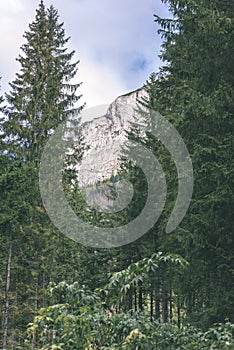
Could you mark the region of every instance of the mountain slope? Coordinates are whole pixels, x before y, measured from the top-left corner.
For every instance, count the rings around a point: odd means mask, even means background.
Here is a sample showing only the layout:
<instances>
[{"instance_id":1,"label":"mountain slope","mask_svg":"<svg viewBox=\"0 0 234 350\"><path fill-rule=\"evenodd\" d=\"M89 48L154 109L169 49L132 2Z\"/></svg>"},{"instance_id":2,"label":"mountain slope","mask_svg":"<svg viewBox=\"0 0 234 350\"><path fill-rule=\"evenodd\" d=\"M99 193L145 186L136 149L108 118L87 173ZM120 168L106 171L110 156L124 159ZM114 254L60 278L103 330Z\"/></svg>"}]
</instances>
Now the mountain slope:
<instances>
[{"instance_id":1,"label":"mountain slope","mask_svg":"<svg viewBox=\"0 0 234 350\"><path fill-rule=\"evenodd\" d=\"M126 131L130 129L131 122L140 123L139 117L139 113L137 113L137 101L145 95L144 89L140 87L140 89L118 97L113 103L111 103L105 115L94 119L92 121L84 123L82 127L82 134L85 143L89 149L84 152L83 158L79 167L79 182L81 186L93 185L99 181L110 177L116 174L119 166L119 162L118 158L120 153L121 148L126 141Z\"/></svg>"}]
</instances>

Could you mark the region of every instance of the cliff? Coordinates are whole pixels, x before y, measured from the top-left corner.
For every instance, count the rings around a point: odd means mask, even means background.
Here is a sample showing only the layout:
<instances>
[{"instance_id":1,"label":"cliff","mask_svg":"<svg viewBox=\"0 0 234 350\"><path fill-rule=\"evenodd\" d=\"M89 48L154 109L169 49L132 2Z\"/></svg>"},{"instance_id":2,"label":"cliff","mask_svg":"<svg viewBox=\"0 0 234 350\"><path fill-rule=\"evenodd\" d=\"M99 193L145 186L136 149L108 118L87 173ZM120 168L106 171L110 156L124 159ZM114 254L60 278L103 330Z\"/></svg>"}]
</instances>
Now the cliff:
<instances>
[{"instance_id":1,"label":"cliff","mask_svg":"<svg viewBox=\"0 0 234 350\"><path fill-rule=\"evenodd\" d=\"M105 115L96 117L91 121L87 122L82 125L82 134L84 141L88 148L84 153L83 158L79 167L79 182L81 186L91 186L98 182L110 177L116 174L119 166L118 156L119 157L121 148L127 139L126 135L126 131L130 130L131 123L142 123L139 119L139 113L137 113L138 100L146 94L143 88L137 90L124 95L120 96L108 107Z\"/></svg>"}]
</instances>

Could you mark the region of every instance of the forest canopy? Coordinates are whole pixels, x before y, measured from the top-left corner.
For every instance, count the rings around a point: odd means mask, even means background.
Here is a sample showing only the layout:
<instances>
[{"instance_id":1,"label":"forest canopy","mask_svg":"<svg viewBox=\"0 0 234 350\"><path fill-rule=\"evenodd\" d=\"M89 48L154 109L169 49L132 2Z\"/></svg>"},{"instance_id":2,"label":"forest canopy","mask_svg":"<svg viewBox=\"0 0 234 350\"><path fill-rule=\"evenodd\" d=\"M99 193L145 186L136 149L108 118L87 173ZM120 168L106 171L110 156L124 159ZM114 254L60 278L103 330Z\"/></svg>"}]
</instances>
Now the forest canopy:
<instances>
[{"instance_id":1,"label":"forest canopy","mask_svg":"<svg viewBox=\"0 0 234 350\"><path fill-rule=\"evenodd\" d=\"M233 278L234 264L233 237L234 143L233 139L234 83L233 51L234 39L234 3L223 0L163 0L170 7L170 19L154 16L156 24L160 26L158 33L162 38L161 67L149 77L144 87L149 96L138 101L139 108L146 107L158 112L168 120L182 136L192 160L194 172L194 192L188 212L179 226L171 234L165 234L165 227L177 195L177 181L174 164L164 146L150 134L141 137L134 126L128 137L145 145L163 165L168 187L167 202L161 217L151 230L135 242L118 248L96 249L73 242L53 226L44 208L40 194L38 179L40 159L46 142L55 128L68 118L74 128L80 129L79 114L83 107L80 103L79 84L72 83L78 74L78 62L74 60L75 52L67 50L69 39L65 33L64 24L60 22L58 11L52 6L47 8L41 0L34 19L24 35L25 41L18 59L20 69L5 96L0 97L1 118L0 159L0 243L0 310L2 349L63 349L67 350L116 349L192 349L234 349L234 299ZM87 209L78 186L74 185L74 172L70 171L64 173L64 190L76 213L93 225L117 226L133 219L144 205L148 193L145 178L139 169L128 163L123 165L122 174L133 183L135 192L132 205L128 211L110 215ZM75 156L82 156L82 141Z\"/></svg>"}]
</instances>

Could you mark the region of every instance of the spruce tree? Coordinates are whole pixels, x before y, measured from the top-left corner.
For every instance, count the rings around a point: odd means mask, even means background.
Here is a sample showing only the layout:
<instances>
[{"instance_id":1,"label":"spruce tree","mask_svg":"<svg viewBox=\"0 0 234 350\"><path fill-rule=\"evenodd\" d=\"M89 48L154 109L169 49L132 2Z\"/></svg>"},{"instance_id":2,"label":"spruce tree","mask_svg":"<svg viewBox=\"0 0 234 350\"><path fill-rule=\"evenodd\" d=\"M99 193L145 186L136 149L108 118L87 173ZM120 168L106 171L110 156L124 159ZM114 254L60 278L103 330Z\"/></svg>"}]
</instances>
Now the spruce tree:
<instances>
[{"instance_id":1,"label":"spruce tree","mask_svg":"<svg viewBox=\"0 0 234 350\"><path fill-rule=\"evenodd\" d=\"M156 82L149 82L149 87L154 100L154 108L171 121L183 137L192 158L194 170L194 192L191 206L182 224L171 236L161 236L161 246L165 249L170 249L174 246L177 252L184 254L190 263L190 267L182 278L179 287L182 291L182 297L185 302L188 317L192 320L198 322L204 327L214 322L222 322L226 319L233 321L233 299L232 286L233 252L231 247L233 240L233 185L234 181L233 172L233 112L234 108L233 89L233 82L234 74L232 61L233 51L233 20L234 10L233 5L227 6L227 2L198 0L194 1L184 0L163 1L168 3L174 19L163 19L156 17L157 23L161 25L161 33L164 39L163 48L161 57L165 64L161 69Z\"/></svg>"},{"instance_id":2,"label":"spruce tree","mask_svg":"<svg viewBox=\"0 0 234 350\"><path fill-rule=\"evenodd\" d=\"M65 36L64 24L60 22L57 10L52 6L46 9L42 0L37 10L35 19L29 26L29 30L24 33L25 43L21 48L22 52L18 59L21 67L15 79L10 85L10 92L6 94L6 106L4 110L5 116L1 123L2 134L1 139L5 152L10 163L5 172L1 177L2 194L5 204L2 209L5 220L1 225L0 229L1 241L6 235L6 229L14 218L12 234L11 282L8 296L9 304L7 308L7 325L4 329L4 343L7 343L7 333L9 339L15 339L12 344L8 341L9 346L20 345L24 338L23 333L34 312L46 303L45 289L49 282L58 278L68 278L68 274L74 275L74 270L68 272L68 269L63 271L64 277L61 273L60 257L65 255L69 263L72 254L76 255L76 249L63 235L58 233L52 225L43 207L40 195L38 181L38 168L44 145L50 135L60 123L69 120L69 124L77 129L79 120L78 114L82 107L77 106L80 97L77 93L80 84L72 84L70 80L76 77L79 62L74 60L75 51L68 52L66 45L70 39ZM5 255L1 260L7 262L9 244L5 244L6 248ZM7 279L3 278L0 290L4 290ZM26 209L23 214L21 210L23 202ZM7 206L14 197L16 202ZM68 249L64 248L64 241Z\"/></svg>"},{"instance_id":3,"label":"spruce tree","mask_svg":"<svg viewBox=\"0 0 234 350\"><path fill-rule=\"evenodd\" d=\"M29 26L29 30L25 32L24 36L26 43L21 46L22 53L17 60L18 60L21 66L20 72L16 74L16 79L10 84L11 90L6 96L6 100L8 104L5 111L8 120L3 123L4 136L7 143L7 147L9 151L13 152L15 156L22 156L27 160L38 161L44 144L52 130L67 118L73 117L73 123L77 119L77 115L81 107L77 107L76 103L81 96L77 94L77 90L80 84L71 84L70 80L74 78L77 72L79 62L72 62L75 53L74 51L68 52L66 46L69 39L65 35L63 24L59 22L59 16L57 10L52 6L48 9L45 8L43 1L41 1L37 10L35 19Z\"/></svg>"}]
</instances>

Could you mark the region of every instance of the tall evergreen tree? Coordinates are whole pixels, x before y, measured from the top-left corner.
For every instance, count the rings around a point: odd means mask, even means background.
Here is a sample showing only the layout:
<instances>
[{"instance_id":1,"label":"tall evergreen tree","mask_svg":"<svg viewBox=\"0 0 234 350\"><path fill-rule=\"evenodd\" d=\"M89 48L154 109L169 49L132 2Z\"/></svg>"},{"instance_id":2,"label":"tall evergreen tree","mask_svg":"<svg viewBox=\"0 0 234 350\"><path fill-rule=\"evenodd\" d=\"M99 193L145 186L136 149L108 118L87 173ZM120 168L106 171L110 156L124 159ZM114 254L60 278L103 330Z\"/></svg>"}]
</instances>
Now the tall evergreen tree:
<instances>
[{"instance_id":1,"label":"tall evergreen tree","mask_svg":"<svg viewBox=\"0 0 234 350\"><path fill-rule=\"evenodd\" d=\"M1 238L6 236L5 229L11 227L11 234L6 240L5 256L1 259L7 267L6 273L1 281L6 291L6 309L3 334L5 347L7 342L7 332L12 344L20 345L23 338L23 332L33 313L40 307L46 304L44 289L51 279L56 280L56 272L61 279L75 271L63 271L58 264L60 257L66 255L67 259L73 255L72 246L64 236L56 232L43 208L39 190L38 177L38 167L43 148L49 136L60 123L69 120L69 124L76 129L79 121L78 114L82 107L76 105L81 96L76 94L80 84L72 84L71 79L75 78L78 67L78 62L74 61L74 51L68 52L66 46L69 39L65 35L64 24L59 22L59 16L57 10L52 6L47 9L41 0L35 18L24 35L26 42L21 48L22 52L18 59L21 68L15 79L10 85L10 91L6 96L7 105L4 109L5 117L1 122L2 135L1 140L10 164L3 169L1 180L2 195L5 203L2 214L4 219L0 226ZM22 213L22 203L25 203L26 212ZM65 253L63 244L64 240L68 248ZM14 207L11 201L15 198Z\"/></svg>"},{"instance_id":2,"label":"tall evergreen tree","mask_svg":"<svg viewBox=\"0 0 234 350\"><path fill-rule=\"evenodd\" d=\"M78 62L72 62L75 52L67 52L66 45L69 39L65 35L63 24L59 22L59 18L57 10L52 6L47 11L42 0L36 12L36 18L29 26L29 30L25 32L24 36L26 43L21 47L22 53L17 60L18 60L21 66L20 73L16 73L16 79L10 84L11 90L6 96L8 105L5 111L8 120L3 123L4 135L7 142L7 148L12 152L27 159L33 159L33 161L38 161L44 144L52 130L67 118L76 116L80 109L75 105L81 96L77 94L77 90L80 84L71 84L70 80L75 77L78 67Z\"/></svg>"},{"instance_id":3,"label":"tall evergreen tree","mask_svg":"<svg viewBox=\"0 0 234 350\"><path fill-rule=\"evenodd\" d=\"M233 84L234 74L232 61L233 51L233 24L234 12L233 3L229 6L226 2L199 0L171 0L162 2L168 3L174 19L162 19L156 16L156 20L161 26L161 33L164 39L163 48L161 57L165 64L161 69L157 80L151 80L148 85L151 92L151 105L167 118L174 124L182 136L189 149L193 162L195 179L193 199L190 209L181 226L169 237L161 236L161 246L165 249L176 248L176 252L183 253L190 263L190 267L179 283L182 288L188 316L194 321L200 322L203 326L228 319L233 321L233 295L232 291L233 281L233 251L231 247L233 242L233 217L232 213L234 180L233 173L233 117L234 105Z\"/></svg>"}]
</instances>

